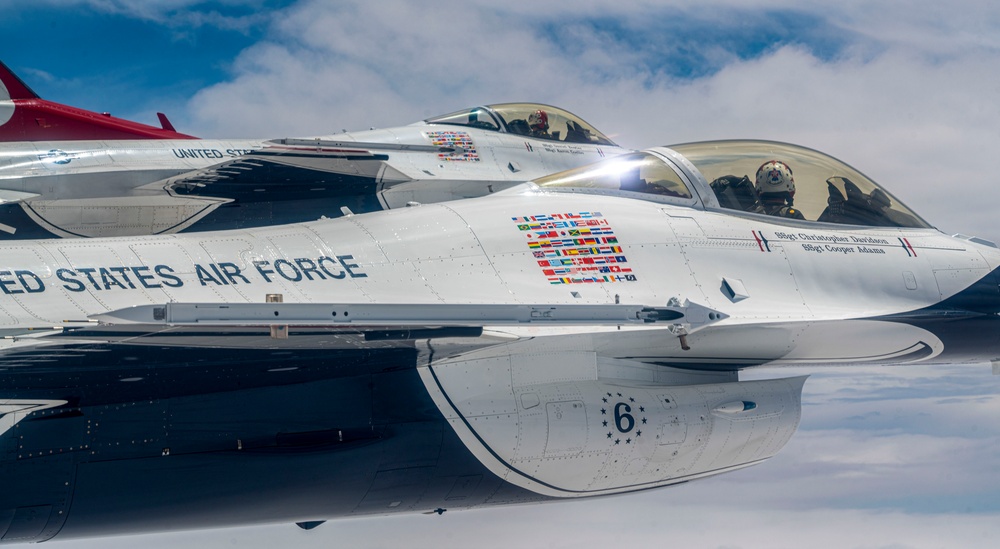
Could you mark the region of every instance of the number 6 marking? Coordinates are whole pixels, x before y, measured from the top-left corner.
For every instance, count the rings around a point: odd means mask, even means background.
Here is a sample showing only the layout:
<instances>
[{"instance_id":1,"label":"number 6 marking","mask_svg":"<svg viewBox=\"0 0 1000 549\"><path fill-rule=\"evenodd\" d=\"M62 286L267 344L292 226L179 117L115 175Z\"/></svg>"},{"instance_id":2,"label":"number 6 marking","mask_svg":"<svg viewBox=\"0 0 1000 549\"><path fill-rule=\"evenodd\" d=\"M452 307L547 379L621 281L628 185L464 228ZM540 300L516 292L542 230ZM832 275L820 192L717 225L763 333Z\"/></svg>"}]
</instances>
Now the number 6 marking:
<instances>
[{"instance_id":1,"label":"number 6 marking","mask_svg":"<svg viewBox=\"0 0 1000 549\"><path fill-rule=\"evenodd\" d=\"M629 412L631 412L631 408L627 403L622 402L616 404L614 412L616 426L619 432L626 433L630 432L635 427L635 421L633 417ZM624 413L620 412L624 408Z\"/></svg>"}]
</instances>

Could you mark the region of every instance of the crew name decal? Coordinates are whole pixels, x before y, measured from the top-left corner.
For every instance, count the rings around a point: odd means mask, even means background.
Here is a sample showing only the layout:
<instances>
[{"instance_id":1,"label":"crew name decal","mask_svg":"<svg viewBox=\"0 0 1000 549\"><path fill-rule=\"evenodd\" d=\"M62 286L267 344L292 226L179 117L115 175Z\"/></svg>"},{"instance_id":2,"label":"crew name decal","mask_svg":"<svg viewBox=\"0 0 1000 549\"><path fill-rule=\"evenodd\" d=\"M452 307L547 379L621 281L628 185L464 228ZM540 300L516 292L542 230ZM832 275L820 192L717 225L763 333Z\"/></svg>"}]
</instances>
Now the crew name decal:
<instances>
[{"instance_id":1,"label":"crew name decal","mask_svg":"<svg viewBox=\"0 0 1000 549\"><path fill-rule=\"evenodd\" d=\"M511 218L526 237L528 246L550 284L564 284L630 282L637 280L630 267L625 266L627 259L607 219L600 212L582 212L578 213L561 213L516 217Z\"/></svg>"},{"instance_id":2,"label":"crew name decal","mask_svg":"<svg viewBox=\"0 0 1000 549\"><path fill-rule=\"evenodd\" d=\"M889 249L900 248L910 257L917 257L917 252L906 238L897 238L898 243L885 238L870 236L845 235L799 232L801 233L774 232L774 238L787 242L799 244L804 251L811 252L818 254L829 253L845 255L857 254L880 255L887 255ZM761 231L754 231L754 236L763 251L771 251Z\"/></svg>"}]
</instances>

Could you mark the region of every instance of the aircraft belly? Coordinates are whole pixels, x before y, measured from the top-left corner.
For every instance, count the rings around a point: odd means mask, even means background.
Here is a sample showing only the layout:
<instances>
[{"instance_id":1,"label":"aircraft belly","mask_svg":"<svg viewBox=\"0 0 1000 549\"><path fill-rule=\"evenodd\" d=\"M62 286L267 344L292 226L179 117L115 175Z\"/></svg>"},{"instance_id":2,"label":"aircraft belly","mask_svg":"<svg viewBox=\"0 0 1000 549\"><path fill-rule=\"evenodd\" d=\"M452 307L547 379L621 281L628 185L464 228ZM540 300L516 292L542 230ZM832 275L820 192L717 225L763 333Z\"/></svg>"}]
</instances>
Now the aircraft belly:
<instances>
[{"instance_id":1,"label":"aircraft belly","mask_svg":"<svg viewBox=\"0 0 1000 549\"><path fill-rule=\"evenodd\" d=\"M77 335L63 343L6 352L2 355L4 399L11 395L20 401L62 394L62 404L30 415L16 424L17 433L0 433L0 486L0 522L11 513L17 541L41 541L54 535L68 515L59 537L64 538L283 521L297 522L346 516L419 511L540 500L541 496L502 483L465 449L428 396L415 370L416 351L408 341L367 341L358 334L311 331L264 348L259 342L270 341L265 330L237 330L227 335L190 330L151 333L101 330ZM37 532L20 524L44 511L46 516ZM16 440L16 457L8 443Z\"/></svg>"},{"instance_id":2,"label":"aircraft belly","mask_svg":"<svg viewBox=\"0 0 1000 549\"><path fill-rule=\"evenodd\" d=\"M550 497L568 498L617 493L673 484L750 465L771 456L785 444L797 427L799 416L799 393L803 379L773 380L760 385L727 383L688 386L599 379L596 354L582 350L575 352L535 350L532 342L521 342L444 361L419 371L424 383L462 441L494 474L519 487ZM738 418L715 412L722 403L751 401L751 393L755 411Z\"/></svg>"},{"instance_id":3,"label":"aircraft belly","mask_svg":"<svg viewBox=\"0 0 1000 549\"><path fill-rule=\"evenodd\" d=\"M3 483L3 493L17 494L17 499L9 500L0 492L0 545L33 542L49 540L59 533L64 524L71 506L72 492L76 482L76 469L73 455L67 454L50 455L42 458L13 461L0 453L0 479ZM4 435L0 435L0 449L3 442Z\"/></svg>"}]
</instances>

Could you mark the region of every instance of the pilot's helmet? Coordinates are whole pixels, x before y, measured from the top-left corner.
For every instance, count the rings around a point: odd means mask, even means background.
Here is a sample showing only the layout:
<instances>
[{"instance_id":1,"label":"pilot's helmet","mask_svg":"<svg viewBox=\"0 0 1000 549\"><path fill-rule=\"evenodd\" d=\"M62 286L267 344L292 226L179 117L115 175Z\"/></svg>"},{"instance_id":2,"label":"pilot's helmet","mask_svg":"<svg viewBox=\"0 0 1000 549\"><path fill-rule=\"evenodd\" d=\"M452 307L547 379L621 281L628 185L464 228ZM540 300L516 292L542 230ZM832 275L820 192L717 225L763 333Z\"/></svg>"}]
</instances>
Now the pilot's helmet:
<instances>
[{"instance_id":1,"label":"pilot's helmet","mask_svg":"<svg viewBox=\"0 0 1000 549\"><path fill-rule=\"evenodd\" d=\"M761 165L756 174L756 186L758 193L776 193L787 192L794 195L795 187L792 171L788 165L781 161L777 160L770 160Z\"/></svg>"},{"instance_id":2,"label":"pilot's helmet","mask_svg":"<svg viewBox=\"0 0 1000 549\"><path fill-rule=\"evenodd\" d=\"M549 126L547 113L542 110L536 110L529 115L528 122L530 129L535 132L544 132L548 130Z\"/></svg>"}]
</instances>

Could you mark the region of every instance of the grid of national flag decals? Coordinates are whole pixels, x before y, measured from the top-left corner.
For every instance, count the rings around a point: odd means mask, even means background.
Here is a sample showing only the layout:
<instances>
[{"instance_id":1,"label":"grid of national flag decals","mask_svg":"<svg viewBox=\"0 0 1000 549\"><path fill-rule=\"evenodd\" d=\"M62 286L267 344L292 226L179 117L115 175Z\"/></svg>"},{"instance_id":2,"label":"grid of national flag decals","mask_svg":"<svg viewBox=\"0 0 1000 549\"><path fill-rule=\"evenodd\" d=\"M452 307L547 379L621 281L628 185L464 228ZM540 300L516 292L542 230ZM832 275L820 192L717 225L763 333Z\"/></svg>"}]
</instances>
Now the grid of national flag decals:
<instances>
[{"instance_id":1,"label":"grid of national flag decals","mask_svg":"<svg viewBox=\"0 0 1000 549\"><path fill-rule=\"evenodd\" d=\"M441 131L437 132L426 132L428 138L434 146L455 147L461 148L464 152L458 154L438 153L438 159L446 161L472 161L479 162L480 158L475 148L474 142L466 132L454 131Z\"/></svg>"},{"instance_id":2,"label":"grid of national flag decals","mask_svg":"<svg viewBox=\"0 0 1000 549\"><path fill-rule=\"evenodd\" d=\"M551 284L606 283L636 281L631 268L625 266L627 260L607 219L598 212L581 212L515 217L511 218L527 239L527 243L543 273Z\"/></svg>"}]
</instances>

